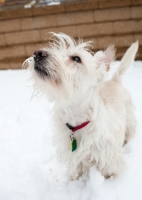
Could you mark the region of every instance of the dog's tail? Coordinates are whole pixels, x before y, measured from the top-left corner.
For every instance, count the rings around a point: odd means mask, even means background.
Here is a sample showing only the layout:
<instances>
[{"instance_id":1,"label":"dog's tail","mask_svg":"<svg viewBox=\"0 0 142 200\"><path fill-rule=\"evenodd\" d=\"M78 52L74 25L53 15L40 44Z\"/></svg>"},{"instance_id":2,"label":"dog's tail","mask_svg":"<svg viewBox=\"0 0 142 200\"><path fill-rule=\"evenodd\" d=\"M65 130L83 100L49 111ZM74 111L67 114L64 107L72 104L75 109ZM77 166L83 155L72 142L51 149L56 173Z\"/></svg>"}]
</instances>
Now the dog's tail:
<instances>
[{"instance_id":1,"label":"dog's tail","mask_svg":"<svg viewBox=\"0 0 142 200\"><path fill-rule=\"evenodd\" d=\"M136 42L131 45L126 52L122 58L121 62L115 73L116 74L114 74L112 79L115 81L120 82L122 78L122 76L126 70L131 66L129 65L132 65L135 58L136 52L137 54L138 47L139 45L137 40Z\"/></svg>"}]
</instances>

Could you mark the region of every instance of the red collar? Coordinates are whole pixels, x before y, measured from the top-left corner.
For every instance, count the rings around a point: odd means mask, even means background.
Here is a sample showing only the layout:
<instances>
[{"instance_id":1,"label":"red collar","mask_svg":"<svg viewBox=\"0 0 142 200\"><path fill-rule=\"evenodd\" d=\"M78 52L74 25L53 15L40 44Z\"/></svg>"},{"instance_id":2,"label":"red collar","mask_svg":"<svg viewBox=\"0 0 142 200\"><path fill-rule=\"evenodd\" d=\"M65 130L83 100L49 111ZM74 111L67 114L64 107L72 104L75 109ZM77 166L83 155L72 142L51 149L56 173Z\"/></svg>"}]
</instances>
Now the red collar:
<instances>
[{"instance_id":1,"label":"red collar","mask_svg":"<svg viewBox=\"0 0 142 200\"><path fill-rule=\"evenodd\" d=\"M66 126L71 130L73 131L71 132L74 132L86 126L90 121L87 121L75 127L72 126L68 123L66 123Z\"/></svg>"}]
</instances>

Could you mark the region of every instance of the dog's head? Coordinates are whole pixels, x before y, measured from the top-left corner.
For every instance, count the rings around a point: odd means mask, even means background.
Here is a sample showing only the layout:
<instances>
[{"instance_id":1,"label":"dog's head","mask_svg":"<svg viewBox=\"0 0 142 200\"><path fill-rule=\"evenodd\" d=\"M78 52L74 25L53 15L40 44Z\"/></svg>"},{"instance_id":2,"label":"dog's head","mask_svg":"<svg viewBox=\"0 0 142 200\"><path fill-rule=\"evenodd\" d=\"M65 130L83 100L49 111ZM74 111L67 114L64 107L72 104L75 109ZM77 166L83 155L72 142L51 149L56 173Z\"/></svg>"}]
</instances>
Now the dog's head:
<instances>
[{"instance_id":1,"label":"dog's head","mask_svg":"<svg viewBox=\"0 0 142 200\"><path fill-rule=\"evenodd\" d=\"M91 42L82 42L79 40L78 44L69 36L62 33L57 34L53 33L54 38L50 44L49 42L49 47L38 50L35 51L33 56L28 59L24 62L24 66L28 63L32 76L34 80L35 89L38 91L43 92L49 96L52 100L57 101L61 99L64 100L68 99L72 97L79 96L87 92L92 86L96 86L101 81L102 81L109 68L110 63L114 59L115 53L113 46L108 47L105 52L100 51L93 55L89 50L90 45L91 47Z\"/></svg>"}]
</instances>

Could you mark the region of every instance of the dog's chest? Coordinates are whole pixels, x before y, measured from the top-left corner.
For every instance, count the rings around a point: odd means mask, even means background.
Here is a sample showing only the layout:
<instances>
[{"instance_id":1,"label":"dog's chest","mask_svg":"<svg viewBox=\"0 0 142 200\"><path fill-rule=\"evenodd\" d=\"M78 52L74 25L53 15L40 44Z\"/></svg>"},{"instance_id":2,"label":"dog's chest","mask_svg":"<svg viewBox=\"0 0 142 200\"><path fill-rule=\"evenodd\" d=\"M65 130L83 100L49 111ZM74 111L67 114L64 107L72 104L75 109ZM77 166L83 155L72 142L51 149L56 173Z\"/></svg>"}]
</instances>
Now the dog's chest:
<instances>
[{"instance_id":1,"label":"dog's chest","mask_svg":"<svg viewBox=\"0 0 142 200\"><path fill-rule=\"evenodd\" d=\"M61 115L63 116L61 116L63 120L64 123L68 123L73 126L76 126L83 123L84 122L89 120L90 121L93 115L93 107L89 106L85 107L87 108L82 108L82 106L76 105L78 106L74 106L66 107L62 108Z\"/></svg>"}]
</instances>

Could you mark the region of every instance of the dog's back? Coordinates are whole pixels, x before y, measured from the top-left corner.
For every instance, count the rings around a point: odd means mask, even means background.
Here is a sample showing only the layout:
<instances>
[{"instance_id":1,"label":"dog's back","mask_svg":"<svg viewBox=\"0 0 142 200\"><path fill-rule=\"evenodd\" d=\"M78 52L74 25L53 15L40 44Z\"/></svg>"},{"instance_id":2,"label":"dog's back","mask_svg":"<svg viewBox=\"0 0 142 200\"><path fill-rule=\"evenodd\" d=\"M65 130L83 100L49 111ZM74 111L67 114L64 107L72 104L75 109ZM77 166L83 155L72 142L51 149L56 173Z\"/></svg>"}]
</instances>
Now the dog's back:
<instances>
[{"instance_id":1,"label":"dog's back","mask_svg":"<svg viewBox=\"0 0 142 200\"><path fill-rule=\"evenodd\" d=\"M125 88L123 86L121 83L122 77L124 73L133 63L136 53L138 49L138 42L134 42L126 52L121 61L121 62L116 71L110 80L103 83L100 88L100 95L102 100L104 104L108 105L109 108L110 106L119 117L119 113L120 115L120 119L124 119L122 120L125 121L125 125L126 129L124 137L124 141L121 142L126 143L135 133L136 125L136 121L134 113L134 108L129 91Z\"/></svg>"}]
</instances>

